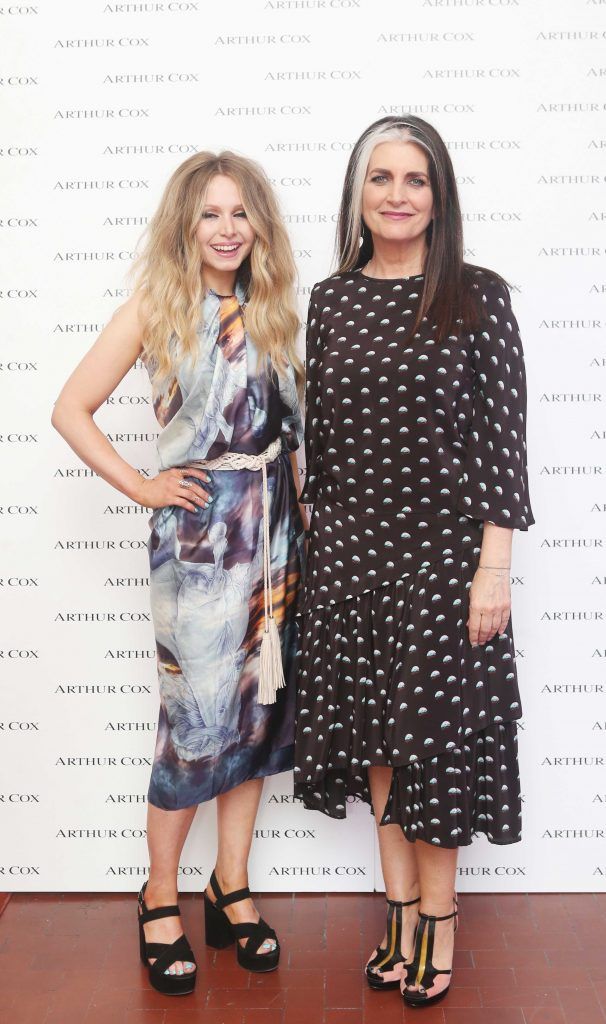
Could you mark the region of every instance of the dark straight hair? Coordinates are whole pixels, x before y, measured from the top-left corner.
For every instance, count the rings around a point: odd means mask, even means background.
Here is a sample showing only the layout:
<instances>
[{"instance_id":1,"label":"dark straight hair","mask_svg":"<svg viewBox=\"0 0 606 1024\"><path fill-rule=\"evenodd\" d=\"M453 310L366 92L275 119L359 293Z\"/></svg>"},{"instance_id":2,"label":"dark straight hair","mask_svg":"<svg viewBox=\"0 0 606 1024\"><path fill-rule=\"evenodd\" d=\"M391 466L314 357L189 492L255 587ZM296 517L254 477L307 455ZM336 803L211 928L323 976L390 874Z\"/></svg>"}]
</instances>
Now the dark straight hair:
<instances>
[{"instance_id":1,"label":"dark straight hair","mask_svg":"<svg viewBox=\"0 0 606 1024\"><path fill-rule=\"evenodd\" d=\"M466 330L477 328L482 316L482 309L473 286L473 275L482 270L493 280L505 282L494 272L464 263L463 228L456 180L451 159L443 139L432 125L413 115L382 117L367 128L354 145L347 167L337 224L336 247L337 273L341 274L364 266L373 256L372 235L362 218L362 192L372 151L380 143L390 141L414 142L428 154L429 176L433 197L433 217L426 234L428 253L424 270L424 283L415 330L425 316L432 318L441 337L446 337L459 326Z\"/></svg>"}]
</instances>

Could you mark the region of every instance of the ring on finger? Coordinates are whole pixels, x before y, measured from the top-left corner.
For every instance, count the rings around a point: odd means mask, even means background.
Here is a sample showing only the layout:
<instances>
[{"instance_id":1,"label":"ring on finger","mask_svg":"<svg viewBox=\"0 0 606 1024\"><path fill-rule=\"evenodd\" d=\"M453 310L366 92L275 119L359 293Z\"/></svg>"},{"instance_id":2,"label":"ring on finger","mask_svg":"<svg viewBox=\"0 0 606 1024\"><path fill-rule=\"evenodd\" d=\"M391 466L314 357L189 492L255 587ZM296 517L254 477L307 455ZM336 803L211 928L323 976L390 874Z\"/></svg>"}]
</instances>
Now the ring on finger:
<instances>
[{"instance_id":1,"label":"ring on finger","mask_svg":"<svg viewBox=\"0 0 606 1024\"><path fill-rule=\"evenodd\" d=\"M192 482L184 479L182 479L179 484L180 487L190 489L194 486Z\"/></svg>"}]
</instances>

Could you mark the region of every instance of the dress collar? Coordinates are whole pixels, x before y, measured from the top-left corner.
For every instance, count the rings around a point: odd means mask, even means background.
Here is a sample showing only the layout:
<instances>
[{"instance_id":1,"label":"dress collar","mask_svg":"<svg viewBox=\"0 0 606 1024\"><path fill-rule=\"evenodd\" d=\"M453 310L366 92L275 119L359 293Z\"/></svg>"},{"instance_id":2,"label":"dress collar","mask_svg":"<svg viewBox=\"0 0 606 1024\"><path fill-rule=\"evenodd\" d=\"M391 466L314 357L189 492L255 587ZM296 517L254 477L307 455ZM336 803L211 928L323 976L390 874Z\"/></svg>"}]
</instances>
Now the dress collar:
<instances>
[{"instance_id":1,"label":"dress collar","mask_svg":"<svg viewBox=\"0 0 606 1024\"><path fill-rule=\"evenodd\" d=\"M240 279L237 278L234 292L227 296L218 294L214 289L210 288L207 291L207 296L211 296L216 300L220 301L223 298L231 297L231 295L235 295L240 305L243 305L246 299L246 291Z\"/></svg>"}]
</instances>

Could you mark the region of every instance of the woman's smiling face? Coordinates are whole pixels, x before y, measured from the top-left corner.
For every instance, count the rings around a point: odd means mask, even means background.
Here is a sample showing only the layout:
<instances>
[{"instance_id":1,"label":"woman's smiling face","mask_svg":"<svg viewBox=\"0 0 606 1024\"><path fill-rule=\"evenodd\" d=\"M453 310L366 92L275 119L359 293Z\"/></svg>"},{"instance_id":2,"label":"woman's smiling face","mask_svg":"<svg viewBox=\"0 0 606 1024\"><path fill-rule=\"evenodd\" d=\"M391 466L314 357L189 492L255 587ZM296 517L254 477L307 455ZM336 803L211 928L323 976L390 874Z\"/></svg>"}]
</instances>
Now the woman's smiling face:
<instances>
[{"instance_id":1,"label":"woman's smiling face","mask_svg":"<svg viewBox=\"0 0 606 1024\"><path fill-rule=\"evenodd\" d=\"M196 231L196 236L200 247L203 273L205 267L225 273L235 272L252 249L255 237L255 233L246 216L238 187L231 177L224 175L216 175L209 183L201 216Z\"/></svg>"},{"instance_id":2,"label":"woman's smiling face","mask_svg":"<svg viewBox=\"0 0 606 1024\"><path fill-rule=\"evenodd\" d=\"M362 213L363 219L371 234L387 242L404 243L413 241L425 234L433 215L433 198L429 175L429 161L424 149L412 141L379 143L373 150L369 162L362 195Z\"/></svg>"}]
</instances>

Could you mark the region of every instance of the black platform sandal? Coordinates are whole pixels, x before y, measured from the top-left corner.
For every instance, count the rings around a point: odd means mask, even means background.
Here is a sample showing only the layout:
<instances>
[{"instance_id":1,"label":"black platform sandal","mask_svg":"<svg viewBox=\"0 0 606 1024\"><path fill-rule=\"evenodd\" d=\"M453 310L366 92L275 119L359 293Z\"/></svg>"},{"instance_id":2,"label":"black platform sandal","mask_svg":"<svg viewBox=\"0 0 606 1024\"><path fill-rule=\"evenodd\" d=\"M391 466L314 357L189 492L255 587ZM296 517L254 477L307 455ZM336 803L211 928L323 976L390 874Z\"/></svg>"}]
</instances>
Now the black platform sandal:
<instances>
[{"instance_id":1,"label":"black platform sandal","mask_svg":"<svg viewBox=\"0 0 606 1024\"><path fill-rule=\"evenodd\" d=\"M280 948L275 931L261 918L257 923L251 922L232 924L224 911L224 907L252 897L248 887L223 895L214 871L209 882L216 900L214 904L205 890L204 895L204 903L206 944L217 949L225 948L236 941L237 960L241 967L254 972L269 972L277 968L280 955ZM268 939L275 941L275 949L265 954L257 953L257 949ZM248 940L243 947L238 940L244 938Z\"/></svg>"},{"instance_id":2,"label":"black platform sandal","mask_svg":"<svg viewBox=\"0 0 606 1024\"><path fill-rule=\"evenodd\" d=\"M401 951L402 923L402 908L411 906L420 902L420 897L413 900L405 902L394 901L387 898L388 909L387 916L387 947L378 946L365 966L365 976L370 987L376 990L383 989L392 989L400 986L403 976L406 972L405 959Z\"/></svg>"},{"instance_id":3,"label":"black platform sandal","mask_svg":"<svg viewBox=\"0 0 606 1024\"><path fill-rule=\"evenodd\" d=\"M171 975L164 972L176 961L192 962L196 967L195 956L184 933L171 944L145 941L144 925L151 921L167 917L180 916L179 907L175 905L148 909L144 899L147 882L143 885L138 897L138 919L141 961L148 968L150 983L158 991L167 995L184 995L192 993L195 987L197 970L181 975ZM149 958L155 958L153 964L149 962Z\"/></svg>"},{"instance_id":4,"label":"black platform sandal","mask_svg":"<svg viewBox=\"0 0 606 1024\"><path fill-rule=\"evenodd\" d=\"M436 969L432 963L436 923L453 919L455 933L458 926L458 906L455 898L455 909L452 914L440 917L419 913L419 922L416 933L413 961L407 968L407 977L402 993L404 1002L411 1007L420 1007L434 1004L446 996L450 987L450 983L442 990L433 996L427 993L427 989L431 988L437 976L442 975L452 975L452 968L445 970ZM416 991L407 986L420 986Z\"/></svg>"}]
</instances>

